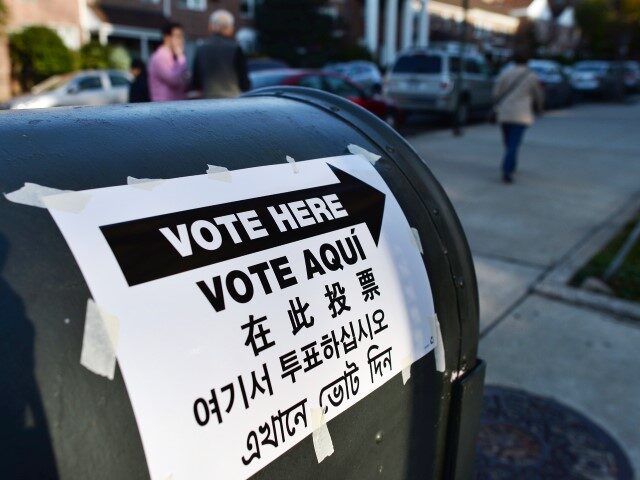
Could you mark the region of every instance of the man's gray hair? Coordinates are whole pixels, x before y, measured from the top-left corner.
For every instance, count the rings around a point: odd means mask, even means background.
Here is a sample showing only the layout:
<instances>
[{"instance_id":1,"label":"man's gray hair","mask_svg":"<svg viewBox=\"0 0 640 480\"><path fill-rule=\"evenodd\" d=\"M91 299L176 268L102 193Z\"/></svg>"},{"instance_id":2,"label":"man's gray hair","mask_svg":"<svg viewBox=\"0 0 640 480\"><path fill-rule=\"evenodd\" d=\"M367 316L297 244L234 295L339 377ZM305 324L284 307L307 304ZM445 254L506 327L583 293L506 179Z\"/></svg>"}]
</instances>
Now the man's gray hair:
<instances>
[{"instance_id":1,"label":"man's gray hair","mask_svg":"<svg viewBox=\"0 0 640 480\"><path fill-rule=\"evenodd\" d=\"M212 12L209 19L209 23L212 30L217 31L222 30L228 28L233 28L235 23L234 16L227 10L223 9L219 9Z\"/></svg>"}]
</instances>

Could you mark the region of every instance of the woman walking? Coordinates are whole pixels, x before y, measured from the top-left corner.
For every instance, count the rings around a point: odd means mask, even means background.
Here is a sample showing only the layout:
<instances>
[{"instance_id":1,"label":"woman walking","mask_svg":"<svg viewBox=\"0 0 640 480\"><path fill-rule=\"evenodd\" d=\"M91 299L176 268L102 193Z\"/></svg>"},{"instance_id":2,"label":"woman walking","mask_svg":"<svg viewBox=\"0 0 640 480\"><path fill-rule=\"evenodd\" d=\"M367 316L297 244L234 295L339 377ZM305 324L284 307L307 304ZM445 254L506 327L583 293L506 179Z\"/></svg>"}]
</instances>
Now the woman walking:
<instances>
[{"instance_id":1,"label":"woman walking","mask_svg":"<svg viewBox=\"0 0 640 480\"><path fill-rule=\"evenodd\" d=\"M499 75L493 91L494 107L497 116L497 120L501 127L505 149L502 167L502 178L504 183L512 183L517 164L517 157L519 148L526 129L533 124L536 115L542 112L544 101L544 94L540 83L537 77L527 66L527 56L517 52L514 57L514 66L509 68Z\"/></svg>"}]
</instances>

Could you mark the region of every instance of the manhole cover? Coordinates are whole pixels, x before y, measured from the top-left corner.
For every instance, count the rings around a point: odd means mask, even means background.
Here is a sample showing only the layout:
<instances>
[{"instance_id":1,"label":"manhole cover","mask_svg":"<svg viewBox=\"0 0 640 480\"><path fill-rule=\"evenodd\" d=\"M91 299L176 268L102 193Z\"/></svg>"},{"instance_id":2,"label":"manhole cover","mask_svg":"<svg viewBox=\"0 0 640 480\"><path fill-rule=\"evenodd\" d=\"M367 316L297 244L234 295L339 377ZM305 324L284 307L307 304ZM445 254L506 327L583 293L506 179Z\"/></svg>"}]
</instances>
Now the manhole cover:
<instances>
[{"instance_id":1,"label":"manhole cover","mask_svg":"<svg viewBox=\"0 0 640 480\"><path fill-rule=\"evenodd\" d=\"M494 386L485 386L483 411L477 446L477 479L505 480L518 479L544 479L631 480L633 476L629 461L616 441L601 428L579 413L551 399L535 396L520 390Z\"/></svg>"}]
</instances>

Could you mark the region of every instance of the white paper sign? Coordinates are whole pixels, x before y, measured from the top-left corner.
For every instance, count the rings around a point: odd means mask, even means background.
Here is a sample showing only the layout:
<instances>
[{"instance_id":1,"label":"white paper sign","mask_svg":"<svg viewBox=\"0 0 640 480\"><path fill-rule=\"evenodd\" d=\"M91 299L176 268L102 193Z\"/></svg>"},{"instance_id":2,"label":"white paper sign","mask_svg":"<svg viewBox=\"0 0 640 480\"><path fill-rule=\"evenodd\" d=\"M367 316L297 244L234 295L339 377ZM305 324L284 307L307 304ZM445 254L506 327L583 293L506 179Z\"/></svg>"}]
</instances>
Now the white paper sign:
<instances>
[{"instance_id":1,"label":"white paper sign","mask_svg":"<svg viewBox=\"0 0 640 480\"><path fill-rule=\"evenodd\" d=\"M58 210L60 195L45 197L45 202L66 239L101 310L118 318L120 328L117 355L138 424L152 479L247 478L312 433L311 410L321 408L329 421L436 347L431 325L434 309L428 277L410 227L395 198L371 164L358 154L299 162L296 173L288 163L233 171L222 181L208 174L167 180L148 190L125 185L85 191L91 199L80 213Z\"/></svg>"}]
</instances>

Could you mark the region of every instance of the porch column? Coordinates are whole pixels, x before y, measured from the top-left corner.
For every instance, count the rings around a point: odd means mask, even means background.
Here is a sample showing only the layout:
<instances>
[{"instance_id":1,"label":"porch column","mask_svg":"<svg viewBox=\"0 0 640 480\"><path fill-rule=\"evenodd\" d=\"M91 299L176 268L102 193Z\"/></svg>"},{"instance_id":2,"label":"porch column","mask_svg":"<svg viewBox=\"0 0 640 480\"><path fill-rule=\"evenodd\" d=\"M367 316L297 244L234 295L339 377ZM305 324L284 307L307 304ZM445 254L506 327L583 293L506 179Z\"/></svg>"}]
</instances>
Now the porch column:
<instances>
[{"instance_id":1,"label":"porch column","mask_svg":"<svg viewBox=\"0 0 640 480\"><path fill-rule=\"evenodd\" d=\"M148 60L149 56L149 38L145 36L140 39L140 55L142 60L146 62Z\"/></svg>"},{"instance_id":2,"label":"porch column","mask_svg":"<svg viewBox=\"0 0 640 480\"><path fill-rule=\"evenodd\" d=\"M427 47L429 43L429 21L428 4L429 0L421 0L422 7L419 14L419 22L418 46L423 47Z\"/></svg>"},{"instance_id":3,"label":"porch column","mask_svg":"<svg viewBox=\"0 0 640 480\"><path fill-rule=\"evenodd\" d=\"M391 65L395 59L397 48L397 31L398 9L398 0L386 0L385 15L385 20L384 63L387 65Z\"/></svg>"},{"instance_id":4,"label":"porch column","mask_svg":"<svg viewBox=\"0 0 640 480\"><path fill-rule=\"evenodd\" d=\"M402 48L405 49L409 48L413 45L414 25L414 13L412 5L413 0L403 0L402 9Z\"/></svg>"},{"instance_id":5,"label":"porch column","mask_svg":"<svg viewBox=\"0 0 640 480\"><path fill-rule=\"evenodd\" d=\"M365 41L368 49L375 58L378 52L378 43L379 37L378 33L379 29L379 0L366 0L365 9Z\"/></svg>"}]
</instances>

